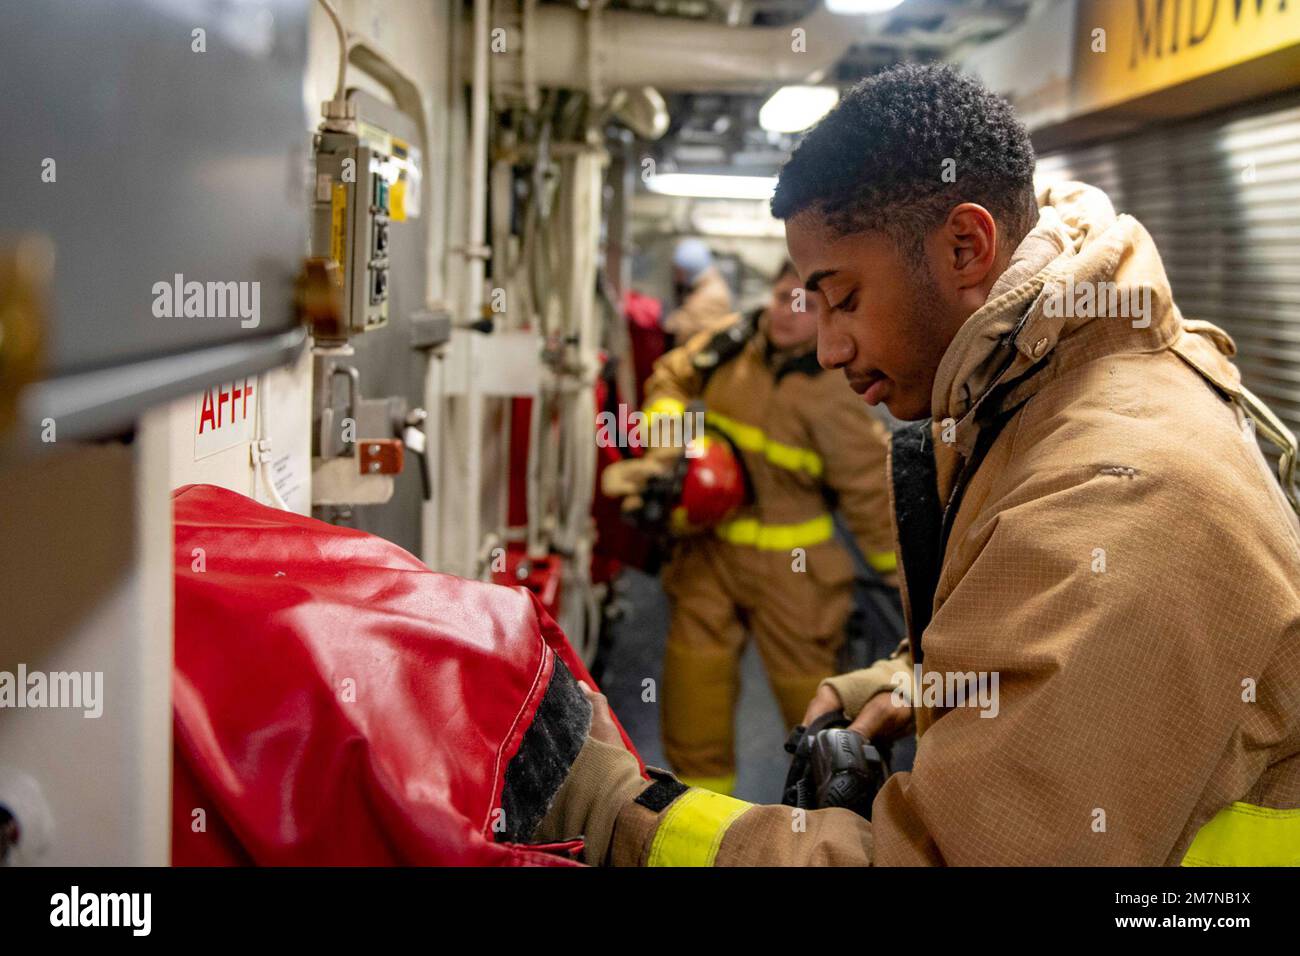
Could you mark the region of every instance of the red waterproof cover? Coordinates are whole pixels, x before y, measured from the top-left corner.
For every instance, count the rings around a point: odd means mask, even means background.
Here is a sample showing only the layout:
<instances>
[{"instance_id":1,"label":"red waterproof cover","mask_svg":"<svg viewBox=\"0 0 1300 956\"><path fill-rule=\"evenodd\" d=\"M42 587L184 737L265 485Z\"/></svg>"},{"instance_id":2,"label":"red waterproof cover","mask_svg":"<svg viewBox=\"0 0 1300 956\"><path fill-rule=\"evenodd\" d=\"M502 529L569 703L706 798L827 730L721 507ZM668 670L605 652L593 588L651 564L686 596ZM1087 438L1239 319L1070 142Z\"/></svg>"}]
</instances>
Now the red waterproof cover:
<instances>
[{"instance_id":1,"label":"red waterproof cover","mask_svg":"<svg viewBox=\"0 0 1300 956\"><path fill-rule=\"evenodd\" d=\"M174 491L175 599L173 862L178 865L567 865L566 846L543 849L493 842L493 822L501 801L506 766L515 755L545 691L558 654L576 678L595 685L557 626L529 592L431 572L409 553L381 538L268 507L226 489L192 484Z\"/></svg>"}]
</instances>

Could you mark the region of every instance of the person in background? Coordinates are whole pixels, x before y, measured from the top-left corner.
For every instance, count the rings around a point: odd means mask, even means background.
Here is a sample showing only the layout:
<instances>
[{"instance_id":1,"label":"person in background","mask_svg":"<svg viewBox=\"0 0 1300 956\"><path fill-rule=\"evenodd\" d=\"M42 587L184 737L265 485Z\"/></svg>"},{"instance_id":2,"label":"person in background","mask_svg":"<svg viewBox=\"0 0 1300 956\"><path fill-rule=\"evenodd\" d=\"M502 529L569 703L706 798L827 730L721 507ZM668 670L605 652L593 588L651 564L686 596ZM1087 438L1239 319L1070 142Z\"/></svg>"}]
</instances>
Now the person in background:
<instances>
[{"instance_id":1,"label":"person in background","mask_svg":"<svg viewBox=\"0 0 1300 956\"><path fill-rule=\"evenodd\" d=\"M666 756L684 781L726 794L734 786L734 716L739 694L740 659L748 632L752 632L788 729L798 723L819 684L833 674L854 599L852 558L835 536L831 508L838 510L865 559L879 575L891 580L895 569L885 468L887 431L837 377L825 373L816 360L816 314L805 308L795 268L786 261L775 281L770 304L714 332L702 331L658 361L646 387L646 412L651 418L681 415L691 403L703 400L706 428L730 442L749 478L753 501L713 528L679 538L662 580L674 607L665 654L662 720ZM668 450L608 466L601 482L606 495L636 502L650 476L671 469L681 453Z\"/></svg>"},{"instance_id":2,"label":"person in background","mask_svg":"<svg viewBox=\"0 0 1300 956\"><path fill-rule=\"evenodd\" d=\"M678 305L664 320L664 329L673 339L673 344L680 344L702 331L714 331L734 320L734 310L731 291L726 281L713 263L713 258L707 243L697 238L687 238L678 242L673 254L673 273Z\"/></svg>"}]
</instances>

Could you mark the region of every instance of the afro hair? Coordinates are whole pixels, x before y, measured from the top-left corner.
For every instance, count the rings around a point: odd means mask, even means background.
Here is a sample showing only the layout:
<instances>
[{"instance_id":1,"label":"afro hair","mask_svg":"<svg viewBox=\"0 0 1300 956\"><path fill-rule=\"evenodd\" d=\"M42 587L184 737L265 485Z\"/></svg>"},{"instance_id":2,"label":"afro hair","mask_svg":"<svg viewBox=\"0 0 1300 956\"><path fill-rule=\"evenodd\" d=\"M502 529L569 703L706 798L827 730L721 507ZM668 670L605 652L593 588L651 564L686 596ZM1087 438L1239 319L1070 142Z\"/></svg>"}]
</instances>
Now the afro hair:
<instances>
[{"instance_id":1,"label":"afro hair","mask_svg":"<svg viewBox=\"0 0 1300 956\"><path fill-rule=\"evenodd\" d=\"M1035 158L1029 135L1008 102L950 66L909 64L888 69L856 84L804 138L782 170L772 202L772 215L783 220L812 209L837 236L875 230L891 236L905 252L918 256L925 236L960 202L978 202L993 214L1006 241L1018 243L1034 225L1037 215L1033 185Z\"/></svg>"}]
</instances>

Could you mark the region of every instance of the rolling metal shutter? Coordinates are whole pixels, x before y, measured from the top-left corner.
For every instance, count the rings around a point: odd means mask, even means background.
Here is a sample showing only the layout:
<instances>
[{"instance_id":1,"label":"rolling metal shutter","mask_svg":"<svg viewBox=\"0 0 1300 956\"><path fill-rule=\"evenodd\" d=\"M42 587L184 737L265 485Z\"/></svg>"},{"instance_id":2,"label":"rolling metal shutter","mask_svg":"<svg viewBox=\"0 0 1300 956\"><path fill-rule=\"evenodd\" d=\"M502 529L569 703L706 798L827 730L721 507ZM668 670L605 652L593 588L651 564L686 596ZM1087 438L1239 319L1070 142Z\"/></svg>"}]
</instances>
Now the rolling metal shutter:
<instances>
[{"instance_id":1,"label":"rolling metal shutter","mask_svg":"<svg viewBox=\"0 0 1300 956\"><path fill-rule=\"evenodd\" d=\"M1118 211L1134 215L1153 235L1169 274L1175 299L1185 317L1209 320L1234 337L1244 383L1296 432L1300 434L1300 95L1289 94L1266 102L1154 128L1114 140L1048 154L1039 159L1039 177L1077 179L1107 191Z\"/></svg>"}]
</instances>

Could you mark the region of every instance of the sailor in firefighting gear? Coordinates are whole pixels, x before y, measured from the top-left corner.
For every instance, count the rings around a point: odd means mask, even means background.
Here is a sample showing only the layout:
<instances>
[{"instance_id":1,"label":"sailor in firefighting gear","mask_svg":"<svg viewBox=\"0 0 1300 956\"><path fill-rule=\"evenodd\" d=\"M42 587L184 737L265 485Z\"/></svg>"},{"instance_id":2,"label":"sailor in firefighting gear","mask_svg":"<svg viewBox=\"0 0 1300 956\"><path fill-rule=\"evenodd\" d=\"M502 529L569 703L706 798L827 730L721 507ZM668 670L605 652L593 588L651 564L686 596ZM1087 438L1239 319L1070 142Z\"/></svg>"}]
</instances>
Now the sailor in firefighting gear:
<instances>
[{"instance_id":1,"label":"sailor in firefighting gear","mask_svg":"<svg viewBox=\"0 0 1300 956\"><path fill-rule=\"evenodd\" d=\"M683 779L725 794L734 784L734 714L739 694L739 662L748 631L752 633L788 727L797 723L821 680L832 675L853 600L853 560L835 536L831 508L837 508L875 571L892 578L895 566L885 481L886 429L835 377L825 374L815 358L815 317L802 308L797 276L787 264L776 282L770 308L738 320L720 333L702 333L661 359L647 385L647 412L653 424L683 415L694 401L703 400L710 453L732 449L742 458L751 491L749 503L736 510L714 508L707 522L691 521L686 509L705 513L704 501L684 500L674 517L679 530L699 532L680 538L662 579L673 606L661 696L665 754ZM606 495L627 496L629 508L637 505L648 478L682 461L680 448L661 449L607 468L602 483ZM729 506L737 504L734 485L712 479L688 489L698 498L712 490ZM713 528L699 526L725 517Z\"/></svg>"},{"instance_id":2,"label":"sailor in firefighting gear","mask_svg":"<svg viewBox=\"0 0 1300 956\"><path fill-rule=\"evenodd\" d=\"M672 257L674 284L677 290L678 306L664 318L663 327L677 345L683 344L701 331L715 331L729 324L734 317L732 293L725 279L714 264L712 254L707 244L698 238L685 238L677 243Z\"/></svg>"},{"instance_id":3,"label":"sailor in firefighting gear","mask_svg":"<svg viewBox=\"0 0 1300 956\"><path fill-rule=\"evenodd\" d=\"M909 694L919 740L912 772L892 775L874 800L871 822L841 808L812 811L796 822L789 807L759 806L685 786L660 773L647 783L599 718L544 824L581 830L583 820L602 821L587 861L623 864L1164 865L1280 865L1300 863L1300 549L1294 435L1243 386L1226 333L1180 313L1151 235L1098 191L1076 182L1033 187L1033 147L1009 105L950 68L906 66L859 83L805 139L782 174L773 203L803 283L817 296L819 356L870 403L884 401L898 417L919 422L892 436L889 470L910 639L895 664L911 681L866 672L832 679L833 707ZM960 700L945 688L961 676L999 678L995 707ZM1259 450L1257 435L1282 448L1276 476ZM937 172L957 156L957 181L945 183Z\"/></svg>"}]
</instances>

